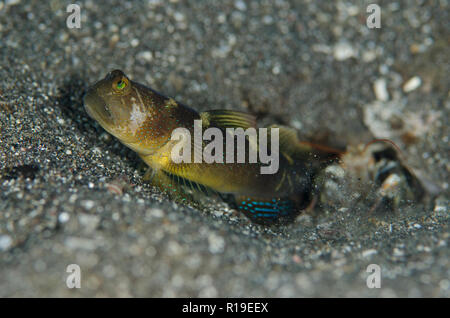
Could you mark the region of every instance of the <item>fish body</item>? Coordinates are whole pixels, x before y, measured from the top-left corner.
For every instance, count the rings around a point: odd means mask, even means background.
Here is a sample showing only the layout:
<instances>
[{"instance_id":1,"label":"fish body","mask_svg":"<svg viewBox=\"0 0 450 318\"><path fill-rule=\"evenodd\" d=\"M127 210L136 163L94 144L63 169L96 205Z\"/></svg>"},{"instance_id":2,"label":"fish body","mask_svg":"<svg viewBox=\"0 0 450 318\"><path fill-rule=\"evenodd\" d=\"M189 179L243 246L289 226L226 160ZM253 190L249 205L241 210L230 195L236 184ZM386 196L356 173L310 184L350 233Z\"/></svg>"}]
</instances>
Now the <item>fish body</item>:
<instances>
[{"instance_id":1,"label":"fish body","mask_svg":"<svg viewBox=\"0 0 450 318\"><path fill-rule=\"evenodd\" d=\"M216 128L227 135L227 128L244 129L254 128L257 133L256 142L250 138L245 138L245 158L249 159L251 149L256 150L261 148L260 138L261 133L256 127L256 120L252 115L237 111L217 110L199 113L193 109L129 79L122 71L114 70L90 88L83 99L87 113L101 125L104 129L117 138L125 145L135 151L150 168L154 183L162 188L177 191L182 195L181 185L195 186L205 188L221 194L231 195L237 208L255 222L269 224L293 219L309 202L311 198L313 180L318 166L313 158L319 154L309 146L299 143L293 130L283 127L270 127L279 129L277 142L279 146L278 169L273 173L263 174L261 168L266 165L260 161L252 162L246 161L238 163L237 152L230 156L232 162L195 162L195 154L202 151L205 144L203 139L200 146L191 142L187 147L191 149L190 162L175 162L173 158L174 147L179 146L182 139L174 140L171 135L176 129L181 128L192 137L197 133L196 123L202 123L201 131L202 135L209 128ZM272 136L269 132L267 149L273 148ZM321 152L328 158L331 153ZM222 148L226 147L224 138ZM184 148L183 153L190 149Z\"/></svg>"}]
</instances>

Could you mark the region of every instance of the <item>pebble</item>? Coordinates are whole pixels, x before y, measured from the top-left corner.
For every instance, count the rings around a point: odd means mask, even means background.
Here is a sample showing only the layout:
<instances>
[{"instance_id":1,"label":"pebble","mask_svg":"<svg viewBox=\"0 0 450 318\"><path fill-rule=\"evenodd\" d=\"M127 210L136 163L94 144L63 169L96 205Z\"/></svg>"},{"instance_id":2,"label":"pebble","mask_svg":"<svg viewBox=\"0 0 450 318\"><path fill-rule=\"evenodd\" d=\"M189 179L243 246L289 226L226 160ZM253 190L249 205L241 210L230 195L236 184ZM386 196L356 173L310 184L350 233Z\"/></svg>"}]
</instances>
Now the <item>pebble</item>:
<instances>
[{"instance_id":1,"label":"pebble","mask_svg":"<svg viewBox=\"0 0 450 318\"><path fill-rule=\"evenodd\" d=\"M7 6L11 6L19 4L21 1L19 0L6 0L5 3Z\"/></svg>"},{"instance_id":2,"label":"pebble","mask_svg":"<svg viewBox=\"0 0 450 318\"><path fill-rule=\"evenodd\" d=\"M81 204L84 208L88 210L92 209L95 205L95 202L91 200L83 200L81 203Z\"/></svg>"},{"instance_id":3,"label":"pebble","mask_svg":"<svg viewBox=\"0 0 450 318\"><path fill-rule=\"evenodd\" d=\"M395 247L393 250L393 256L396 257L402 257L406 254L405 253L402 249Z\"/></svg>"},{"instance_id":4,"label":"pebble","mask_svg":"<svg viewBox=\"0 0 450 318\"><path fill-rule=\"evenodd\" d=\"M77 249L86 250L90 251L95 249L96 247L96 242L93 240L85 238L75 237L67 237L64 244L65 244L67 248L72 249Z\"/></svg>"},{"instance_id":5,"label":"pebble","mask_svg":"<svg viewBox=\"0 0 450 318\"><path fill-rule=\"evenodd\" d=\"M135 39L132 39L130 43L132 47L137 47L139 44L139 40L137 38L133 38Z\"/></svg>"},{"instance_id":6,"label":"pebble","mask_svg":"<svg viewBox=\"0 0 450 318\"><path fill-rule=\"evenodd\" d=\"M369 256L377 254L379 252L375 249L369 249L362 252L362 254L363 257L369 257Z\"/></svg>"},{"instance_id":7,"label":"pebble","mask_svg":"<svg viewBox=\"0 0 450 318\"><path fill-rule=\"evenodd\" d=\"M9 249L11 247L12 243L12 238L8 235L0 235L0 251L5 251Z\"/></svg>"},{"instance_id":8,"label":"pebble","mask_svg":"<svg viewBox=\"0 0 450 318\"><path fill-rule=\"evenodd\" d=\"M248 8L247 7L244 1L238 0L240 1L236 1L235 4L236 9L241 10L239 11L244 11Z\"/></svg>"},{"instance_id":9,"label":"pebble","mask_svg":"<svg viewBox=\"0 0 450 318\"><path fill-rule=\"evenodd\" d=\"M375 81L373 87L376 98L381 101L384 102L389 100L389 94L387 88L386 80L384 78L380 78Z\"/></svg>"},{"instance_id":10,"label":"pebble","mask_svg":"<svg viewBox=\"0 0 450 318\"><path fill-rule=\"evenodd\" d=\"M341 61L351 58L356 56L356 52L354 48L347 42L339 42L334 46L333 55L336 60Z\"/></svg>"},{"instance_id":11,"label":"pebble","mask_svg":"<svg viewBox=\"0 0 450 318\"><path fill-rule=\"evenodd\" d=\"M153 57L153 56L152 52L148 51L143 51L137 54L137 59L143 61L148 62L152 61Z\"/></svg>"},{"instance_id":12,"label":"pebble","mask_svg":"<svg viewBox=\"0 0 450 318\"><path fill-rule=\"evenodd\" d=\"M61 212L63 213L60 213L58 217L58 221L61 223L65 223L69 221L70 217L69 213L65 212Z\"/></svg>"},{"instance_id":13,"label":"pebble","mask_svg":"<svg viewBox=\"0 0 450 318\"><path fill-rule=\"evenodd\" d=\"M406 82L405 83L403 86L403 91L407 93L416 90L422 83L422 81L420 77L416 76L414 76Z\"/></svg>"},{"instance_id":14,"label":"pebble","mask_svg":"<svg viewBox=\"0 0 450 318\"><path fill-rule=\"evenodd\" d=\"M224 238L215 234L212 234L208 236L209 250L212 254L221 253L224 249L225 243Z\"/></svg>"},{"instance_id":15,"label":"pebble","mask_svg":"<svg viewBox=\"0 0 450 318\"><path fill-rule=\"evenodd\" d=\"M86 232L91 232L96 229L98 225L100 222L100 216L82 213L78 215L78 219L80 223L80 225L82 225L84 230L88 231Z\"/></svg>"},{"instance_id":16,"label":"pebble","mask_svg":"<svg viewBox=\"0 0 450 318\"><path fill-rule=\"evenodd\" d=\"M155 208L151 209L147 212L151 217L160 218L164 216L164 211L158 208Z\"/></svg>"},{"instance_id":17,"label":"pebble","mask_svg":"<svg viewBox=\"0 0 450 318\"><path fill-rule=\"evenodd\" d=\"M330 174L338 178L344 178L345 176L345 171L341 166L337 165L331 165L327 167L326 166L325 172L328 174Z\"/></svg>"}]
</instances>

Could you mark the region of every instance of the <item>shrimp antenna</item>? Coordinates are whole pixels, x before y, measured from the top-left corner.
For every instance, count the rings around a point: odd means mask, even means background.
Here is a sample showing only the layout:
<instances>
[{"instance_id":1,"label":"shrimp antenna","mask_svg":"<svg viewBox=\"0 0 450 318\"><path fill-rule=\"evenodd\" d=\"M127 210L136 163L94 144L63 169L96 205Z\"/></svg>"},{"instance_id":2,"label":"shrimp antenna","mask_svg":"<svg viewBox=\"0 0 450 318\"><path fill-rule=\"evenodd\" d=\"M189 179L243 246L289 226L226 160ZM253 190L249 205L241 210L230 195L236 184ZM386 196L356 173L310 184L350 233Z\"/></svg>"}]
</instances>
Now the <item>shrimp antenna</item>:
<instances>
[{"instance_id":1,"label":"shrimp antenna","mask_svg":"<svg viewBox=\"0 0 450 318\"><path fill-rule=\"evenodd\" d=\"M364 153L370 145L371 145L378 142L382 142L391 144L397 151L400 156L403 157L403 154L401 150L392 140L386 139L374 139L366 144L362 152Z\"/></svg>"},{"instance_id":2,"label":"shrimp antenna","mask_svg":"<svg viewBox=\"0 0 450 318\"><path fill-rule=\"evenodd\" d=\"M345 153L345 152L335 148L327 146L317 144L309 142L304 141L300 141L299 144L311 147L312 148L317 150L334 154L341 155Z\"/></svg>"}]
</instances>

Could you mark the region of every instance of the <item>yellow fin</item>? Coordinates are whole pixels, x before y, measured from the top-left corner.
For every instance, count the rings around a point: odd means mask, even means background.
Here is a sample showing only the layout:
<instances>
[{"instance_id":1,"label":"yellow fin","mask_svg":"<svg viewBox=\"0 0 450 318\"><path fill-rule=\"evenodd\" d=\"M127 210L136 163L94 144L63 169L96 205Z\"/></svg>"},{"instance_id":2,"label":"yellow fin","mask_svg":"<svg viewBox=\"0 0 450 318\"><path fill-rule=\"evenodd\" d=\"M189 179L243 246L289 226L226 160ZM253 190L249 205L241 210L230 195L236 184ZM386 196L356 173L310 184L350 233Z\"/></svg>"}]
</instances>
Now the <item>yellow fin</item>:
<instances>
[{"instance_id":1,"label":"yellow fin","mask_svg":"<svg viewBox=\"0 0 450 318\"><path fill-rule=\"evenodd\" d=\"M225 128L241 128L246 129L252 127L256 127L256 117L248 113L238 111L230 110L212 110L200 113L203 123L203 125L212 127Z\"/></svg>"},{"instance_id":2,"label":"yellow fin","mask_svg":"<svg viewBox=\"0 0 450 318\"><path fill-rule=\"evenodd\" d=\"M279 128L279 148L280 152L291 158L296 159L304 159L327 160L333 158L338 158L342 151L326 146L307 142L300 141L297 136L297 133L295 129L283 126L273 125L272 124L271 128Z\"/></svg>"},{"instance_id":3,"label":"yellow fin","mask_svg":"<svg viewBox=\"0 0 450 318\"><path fill-rule=\"evenodd\" d=\"M288 127L275 125L272 125L268 128L279 128L279 150L284 154L289 157L297 157L303 152L308 152L312 149L307 149L302 147L298 138L296 130Z\"/></svg>"},{"instance_id":4,"label":"yellow fin","mask_svg":"<svg viewBox=\"0 0 450 318\"><path fill-rule=\"evenodd\" d=\"M183 188L183 184L179 182L176 176L168 174L162 170L157 170L149 167L142 180L151 184L157 188L163 193L169 196L170 199L178 203L188 203L195 206L195 201L191 194L186 192Z\"/></svg>"}]
</instances>

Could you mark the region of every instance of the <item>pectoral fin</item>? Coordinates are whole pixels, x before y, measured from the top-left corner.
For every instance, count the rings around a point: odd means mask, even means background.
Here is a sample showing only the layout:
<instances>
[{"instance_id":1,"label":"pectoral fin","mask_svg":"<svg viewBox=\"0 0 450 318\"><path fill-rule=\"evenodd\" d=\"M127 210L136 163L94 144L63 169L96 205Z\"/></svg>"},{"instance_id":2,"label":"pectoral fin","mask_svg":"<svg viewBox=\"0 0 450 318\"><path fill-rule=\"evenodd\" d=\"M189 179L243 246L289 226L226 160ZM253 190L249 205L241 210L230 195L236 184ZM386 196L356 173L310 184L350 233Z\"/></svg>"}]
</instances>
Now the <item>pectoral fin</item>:
<instances>
[{"instance_id":1,"label":"pectoral fin","mask_svg":"<svg viewBox=\"0 0 450 318\"><path fill-rule=\"evenodd\" d=\"M169 198L179 203L187 203L195 207L200 207L198 198L200 198L199 194L208 196L208 197L217 195L219 193L208 187L175 174L166 171L149 168L145 174L143 180L150 183L161 191L169 196Z\"/></svg>"},{"instance_id":2,"label":"pectoral fin","mask_svg":"<svg viewBox=\"0 0 450 318\"><path fill-rule=\"evenodd\" d=\"M183 184L162 170L158 170L149 168L145 174L143 180L150 183L157 188L163 193L169 196L170 199L175 201L179 203L188 203L195 206L195 201L191 194L185 191Z\"/></svg>"}]
</instances>

